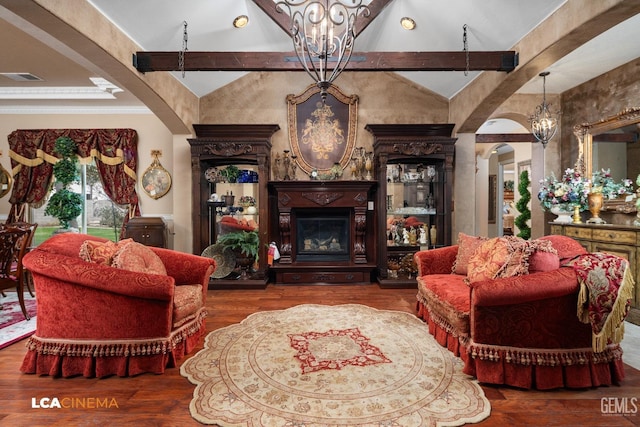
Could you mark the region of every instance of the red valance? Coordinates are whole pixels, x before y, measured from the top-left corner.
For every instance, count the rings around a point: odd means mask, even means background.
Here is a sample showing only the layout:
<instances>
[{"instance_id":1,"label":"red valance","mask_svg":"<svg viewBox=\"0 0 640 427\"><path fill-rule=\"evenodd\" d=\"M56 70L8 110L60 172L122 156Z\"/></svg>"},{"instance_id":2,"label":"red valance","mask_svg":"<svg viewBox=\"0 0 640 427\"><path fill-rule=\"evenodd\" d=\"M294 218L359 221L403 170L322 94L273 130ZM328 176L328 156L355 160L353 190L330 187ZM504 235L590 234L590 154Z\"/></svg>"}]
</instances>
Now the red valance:
<instances>
[{"instance_id":1,"label":"red valance","mask_svg":"<svg viewBox=\"0 0 640 427\"><path fill-rule=\"evenodd\" d=\"M7 222L24 220L25 214L24 209L27 204L37 208L44 203L51 184L53 167L59 157L53 152L56 139L62 136L69 136L78 146L77 154L82 163L89 163L95 158L105 193L116 203L129 206L129 216L125 218L125 225L129 217L139 215L138 196L135 190L137 161L137 132L132 129L38 129L34 130L17 130L8 135L12 172L14 184L10 200L12 206Z\"/></svg>"}]
</instances>

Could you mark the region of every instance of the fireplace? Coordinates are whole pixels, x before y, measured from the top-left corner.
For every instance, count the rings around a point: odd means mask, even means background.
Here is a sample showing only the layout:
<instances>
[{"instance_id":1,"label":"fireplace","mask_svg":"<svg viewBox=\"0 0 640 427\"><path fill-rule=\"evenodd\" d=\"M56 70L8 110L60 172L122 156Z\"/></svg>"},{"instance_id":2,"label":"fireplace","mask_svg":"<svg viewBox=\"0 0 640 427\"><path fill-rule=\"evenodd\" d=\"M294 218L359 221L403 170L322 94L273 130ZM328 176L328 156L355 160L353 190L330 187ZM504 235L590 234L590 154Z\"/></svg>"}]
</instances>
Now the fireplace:
<instances>
[{"instance_id":1,"label":"fireplace","mask_svg":"<svg viewBox=\"0 0 640 427\"><path fill-rule=\"evenodd\" d=\"M349 250L351 246L350 239L350 210L344 210L330 211L313 209L298 209L295 213L295 237L294 257L296 261L318 262L322 263L340 261L349 261L350 255Z\"/></svg>"},{"instance_id":2,"label":"fireplace","mask_svg":"<svg viewBox=\"0 0 640 427\"><path fill-rule=\"evenodd\" d=\"M375 228L375 215L374 206L376 183L369 181L271 181L269 187L270 212L272 212L270 228L271 241L275 241L279 248L281 257L271 268L272 278L277 283L369 283L376 267Z\"/></svg>"}]
</instances>

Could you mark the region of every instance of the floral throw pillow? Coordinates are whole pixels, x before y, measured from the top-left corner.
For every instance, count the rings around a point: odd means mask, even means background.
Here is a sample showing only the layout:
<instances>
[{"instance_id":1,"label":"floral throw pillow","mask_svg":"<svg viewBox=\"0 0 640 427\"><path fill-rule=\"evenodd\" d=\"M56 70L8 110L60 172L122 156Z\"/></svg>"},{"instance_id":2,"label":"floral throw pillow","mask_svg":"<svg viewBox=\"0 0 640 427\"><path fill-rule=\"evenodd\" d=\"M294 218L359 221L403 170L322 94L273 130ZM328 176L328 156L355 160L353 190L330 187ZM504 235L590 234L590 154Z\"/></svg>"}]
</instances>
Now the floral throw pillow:
<instances>
[{"instance_id":1,"label":"floral throw pillow","mask_svg":"<svg viewBox=\"0 0 640 427\"><path fill-rule=\"evenodd\" d=\"M485 237L481 237L471 236L461 232L458 235L458 250L456 258L452 267L452 274L467 275L468 271L468 264L471 257L475 252L478 247L489 239Z\"/></svg>"},{"instance_id":2,"label":"floral throw pillow","mask_svg":"<svg viewBox=\"0 0 640 427\"><path fill-rule=\"evenodd\" d=\"M532 252L532 248L526 240L513 236L506 236L490 239L481 244L472 256L469 261L467 277L465 280L467 284L485 280L528 274L528 260Z\"/></svg>"},{"instance_id":3,"label":"floral throw pillow","mask_svg":"<svg viewBox=\"0 0 640 427\"><path fill-rule=\"evenodd\" d=\"M131 239L125 239L116 243L112 241L107 241L103 242L92 240L85 240L80 247L79 257L85 261L99 264L110 265L112 264L113 257L118 250L120 248L134 240Z\"/></svg>"},{"instance_id":4,"label":"floral throw pillow","mask_svg":"<svg viewBox=\"0 0 640 427\"><path fill-rule=\"evenodd\" d=\"M148 247L137 242L132 242L125 245L117 251L113 258L112 266L118 268L138 272L150 274L167 275L166 269L161 259Z\"/></svg>"}]
</instances>

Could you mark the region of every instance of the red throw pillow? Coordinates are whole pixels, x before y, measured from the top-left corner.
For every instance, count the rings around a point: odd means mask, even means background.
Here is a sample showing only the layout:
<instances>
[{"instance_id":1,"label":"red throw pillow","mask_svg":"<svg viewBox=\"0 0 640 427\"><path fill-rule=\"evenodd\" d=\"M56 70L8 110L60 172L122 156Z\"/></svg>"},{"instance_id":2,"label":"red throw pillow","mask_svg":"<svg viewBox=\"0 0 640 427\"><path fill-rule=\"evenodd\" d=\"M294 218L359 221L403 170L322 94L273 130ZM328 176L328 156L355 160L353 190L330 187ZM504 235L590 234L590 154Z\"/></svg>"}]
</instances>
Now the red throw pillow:
<instances>
[{"instance_id":1,"label":"red throw pillow","mask_svg":"<svg viewBox=\"0 0 640 427\"><path fill-rule=\"evenodd\" d=\"M528 242L523 239L513 236L505 236L490 239L481 244L469 260L468 271L466 282L469 283L501 277L509 277L526 274L528 273L528 260L532 251Z\"/></svg>"},{"instance_id":2,"label":"red throw pillow","mask_svg":"<svg viewBox=\"0 0 640 427\"><path fill-rule=\"evenodd\" d=\"M554 270L560 268L560 259L556 250L550 240L536 239L529 242L534 250L529 259L529 273L541 272Z\"/></svg>"},{"instance_id":3,"label":"red throw pillow","mask_svg":"<svg viewBox=\"0 0 640 427\"><path fill-rule=\"evenodd\" d=\"M548 235L540 238L537 240L545 240L550 241L552 245L556 250L561 264L580 255L586 254L587 250L577 241L570 237L559 235Z\"/></svg>"},{"instance_id":4,"label":"red throw pillow","mask_svg":"<svg viewBox=\"0 0 640 427\"><path fill-rule=\"evenodd\" d=\"M113 258L112 266L118 268L138 272L150 274L167 275L166 269L160 258L151 249L144 245L137 242L132 242L120 248L116 253Z\"/></svg>"},{"instance_id":5,"label":"red throw pillow","mask_svg":"<svg viewBox=\"0 0 640 427\"><path fill-rule=\"evenodd\" d=\"M452 267L452 273L454 274L467 275L468 271L468 264L471 257L479 246L489 239L485 237L479 237L467 235L461 232L458 235L458 250L456 258Z\"/></svg>"}]
</instances>

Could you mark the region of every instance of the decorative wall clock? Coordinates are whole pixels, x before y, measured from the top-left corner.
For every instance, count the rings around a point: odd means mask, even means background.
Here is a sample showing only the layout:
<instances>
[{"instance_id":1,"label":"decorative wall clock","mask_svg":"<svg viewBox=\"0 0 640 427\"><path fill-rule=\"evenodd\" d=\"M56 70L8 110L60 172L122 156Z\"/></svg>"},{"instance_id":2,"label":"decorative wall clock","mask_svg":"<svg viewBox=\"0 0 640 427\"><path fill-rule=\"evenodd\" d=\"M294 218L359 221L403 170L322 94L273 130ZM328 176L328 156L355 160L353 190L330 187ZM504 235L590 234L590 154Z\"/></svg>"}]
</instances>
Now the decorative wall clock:
<instances>
[{"instance_id":1,"label":"decorative wall clock","mask_svg":"<svg viewBox=\"0 0 640 427\"><path fill-rule=\"evenodd\" d=\"M157 199L166 195L171 187L172 182L170 173L161 165L158 158L163 153L159 150L152 150L151 153L153 160L150 166L144 172L141 179L141 184L143 189L146 194L154 199Z\"/></svg>"}]
</instances>

